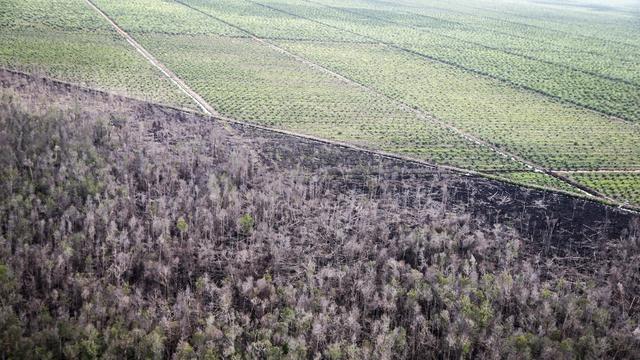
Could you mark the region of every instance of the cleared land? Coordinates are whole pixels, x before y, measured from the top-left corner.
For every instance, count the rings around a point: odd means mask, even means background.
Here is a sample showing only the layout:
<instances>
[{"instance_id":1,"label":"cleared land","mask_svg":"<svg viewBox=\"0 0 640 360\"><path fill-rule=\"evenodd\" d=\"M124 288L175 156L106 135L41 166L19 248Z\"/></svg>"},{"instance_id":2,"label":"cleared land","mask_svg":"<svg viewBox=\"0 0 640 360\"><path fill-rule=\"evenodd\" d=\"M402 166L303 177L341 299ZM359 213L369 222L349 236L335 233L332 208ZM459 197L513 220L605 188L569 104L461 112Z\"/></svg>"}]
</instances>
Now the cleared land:
<instances>
[{"instance_id":1,"label":"cleared land","mask_svg":"<svg viewBox=\"0 0 640 360\"><path fill-rule=\"evenodd\" d=\"M516 182L581 193L576 187L556 176L555 171L640 170L639 75L640 43L627 34L635 29L634 11L628 9L561 6L555 3L536 4L523 2L516 6L501 2L367 1L244 0L124 1L97 0L96 5L223 115L249 122L406 155L436 163L487 172ZM632 204L638 201L570 176L570 180L599 194ZM21 7L43 12L48 8L39 1L14 2L12 10ZM154 75L137 72L140 77L131 87L155 83ZM7 66L23 68L29 57L7 57ZM640 187L636 176L619 177L632 188ZM51 13L61 24L66 22L65 12ZM29 32L16 27L14 38L21 39ZM180 105L186 100L179 92L171 101ZM108 89L115 76L107 76L101 86ZM76 77L62 73L56 76L78 82ZM8 19L19 18L24 11L5 15ZM548 173L532 172L528 164ZM74 6L87 10L80 0Z\"/></svg>"}]
</instances>

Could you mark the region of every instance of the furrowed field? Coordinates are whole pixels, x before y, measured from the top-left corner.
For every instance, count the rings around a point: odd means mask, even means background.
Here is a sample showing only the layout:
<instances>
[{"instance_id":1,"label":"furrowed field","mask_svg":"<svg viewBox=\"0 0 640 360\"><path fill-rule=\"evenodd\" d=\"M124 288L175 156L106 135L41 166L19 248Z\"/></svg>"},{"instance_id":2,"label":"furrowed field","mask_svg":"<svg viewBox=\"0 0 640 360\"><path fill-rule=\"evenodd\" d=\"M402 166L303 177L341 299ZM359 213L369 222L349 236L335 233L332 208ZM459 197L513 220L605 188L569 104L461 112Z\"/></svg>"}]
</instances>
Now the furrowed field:
<instances>
[{"instance_id":1,"label":"furrowed field","mask_svg":"<svg viewBox=\"0 0 640 360\"><path fill-rule=\"evenodd\" d=\"M626 7L521 3L483 2L336 0L190 0L170 1L148 0L97 0L93 3L220 113L234 119L403 155L429 162L489 173L517 183L547 187L584 195L576 186L607 199L638 205L632 191L640 186L634 171L640 169L640 43L632 34L637 30L637 10ZM75 0L56 7L47 1L3 2L2 66L23 70L38 70L55 77L181 106L196 107L141 57L84 1ZM631 191L614 191L599 181L586 181L584 177L564 176L566 171L598 174L596 170L615 170L619 176L606 180ZM54 40L33 36L34 26L51 28ZM70 70L75 61L86 64Z\"/></svg>"}]
</instances>

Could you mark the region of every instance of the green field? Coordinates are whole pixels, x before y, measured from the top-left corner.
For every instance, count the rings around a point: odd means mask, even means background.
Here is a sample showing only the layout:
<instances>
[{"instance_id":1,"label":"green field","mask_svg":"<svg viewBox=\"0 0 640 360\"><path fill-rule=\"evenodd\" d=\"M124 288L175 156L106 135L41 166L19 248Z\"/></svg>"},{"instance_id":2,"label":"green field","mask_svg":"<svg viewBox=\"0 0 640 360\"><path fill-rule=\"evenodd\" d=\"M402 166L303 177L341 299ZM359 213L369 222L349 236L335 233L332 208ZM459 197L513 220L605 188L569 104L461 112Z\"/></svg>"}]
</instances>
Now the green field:
<instances>
[{"instance_id":1,"label":"green field","mask_svg":"<svg viewBox=\"0 0 640 360\"><path fill-rule=\"evenodd\" d=\"M235 119L413 157L429 162L494 173L515 182L577 192L576 188L556 178L532 170L525 163L552 171L595 171L603 169L631 172L640 168L640 39L632 35L638 28L638 8L580 3L539 2L406 0L398 1L366 0L191 0L171 1L149 0L96 0L95 4L220 113ZM181 106L195 107L184 95L147 62L83 1L51 2L30 0L0 3L0 66L27 71L38 71L57 78ZM602 194L633 203L635 189L640 186L633 175L606 178L608 183L620 183L618 187L578 178L574 180Z\"/></svg>"},{"instance_id":2,"label":"green field","mask_svg":"<svg viewBox=\"0 0 640 360\"><path fill-rule=\"evenodd\" d=\"M286 13L316 21L363 36L370 40L386 43L421 56L445 62L459 68L483 74L517 85L603 112L631 120L640 121L640 84L636 70L640 65L640 48L621 44L610 44L596 55L597 59L589 61L590 56L573 59L563 54L573 52L570 46L556 50L555 45L535 43L527 39L516 39L508 28L498 33L470 28L463 24L447 22L429 17L414 16L414 10L409 10L409 17L403 7L382 8L357 1L333 1L313 2L301 0L264 0L256 3L268 4ZM628 32L637 32L637 23L629 22ZM605 66L599 65L603 57L609 60Z\"/></svg>"},{"instance_id":3,"label":"green field","mask_svg":"<svg viewBox=\"0 0 640 360\"><path fill-rule=\"evenodd\" d=\"M37 73L87 86L178 106L196 108L194 103L155 68L142 57L101 17L82 1L50 0L8 0L0 2L0 66L9 69Z\"/></svg>"},{"instance_id":4,"label":"green field","mask_svg":"<svg viewBox=\"0 0 640 360\"><path fill-rule=\"evenodd\" d=\"M609 196L622 202L626 202L640 207L640 173L609 173L603 172L601 173L581 173L571 174L570 177L576 181L586 186L596 189Z\"/></svg>"}]
</instances>

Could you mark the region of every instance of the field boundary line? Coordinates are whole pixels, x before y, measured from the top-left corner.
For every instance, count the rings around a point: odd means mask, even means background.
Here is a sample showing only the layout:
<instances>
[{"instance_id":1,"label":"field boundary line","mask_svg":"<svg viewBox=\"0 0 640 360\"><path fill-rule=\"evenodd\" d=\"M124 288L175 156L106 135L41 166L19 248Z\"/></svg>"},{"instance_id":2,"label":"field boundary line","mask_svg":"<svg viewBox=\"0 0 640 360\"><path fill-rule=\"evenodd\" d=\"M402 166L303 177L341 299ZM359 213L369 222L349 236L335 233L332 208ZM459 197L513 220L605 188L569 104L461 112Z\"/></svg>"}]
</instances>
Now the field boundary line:
<instances>
[{"instance_id":1,"label":"field boundary line","mask_svg":"<svg viewBox=\"0 0 640 360\"><path fill-rule=\"evenodd\" d=\"M108 22L116 31L120 35L146 59L150 63L159 70L183 92L188 96L201 108L203 112L209 115L220 115L220 114L173 72L159 61L132 37L125 31L112 19L95 4L94 4L92 0L85 0L85 2Z\"/></svg>"},{"instance_id":2,"label":"field boundary line","mask_svg":"<svg viewBox=\"0 0 640 360\"><path fill-rule=\"evenodd\" d=\"M640 174L640 169L597 169L593 170L551 170L560 174Z\"/></svg>"},{"instance_id":3,"label":"field boundary line","mask_svg":"<svg viewBox=\"0 0 640 360\"><path fill-rule=\"evenodd\" d=\"M512 180L473 170L438 164L399 154L364 148L356 145L289 131L282 129L268 127L223 116L219 117L194 110L135 98L64 81L43 76L39 78L63 86L72 87L91 94L100 94L104 96L111 96L140 103L149 104L163 108L199 116L205 120L218 121L225 127L230 124L248 127L264 131L307 140L322 144L359 152L367 153L374 156L422 166L430 168L437 172L448 172L454 175L463 176L475 176L518 187L556 193L597 203L604 206L608 206L629 213L640 214L640 208L632 206L627 203L622 203L616 200L609 200L587 194L583 195L554 188L547 187L540 185L520 183ZM0 67L0 70L32 79L36 79L36 76L24 72ZM234 130L231 134L239 135Z\"/></svg>"},{"instance_id":4,"label":"field boundary line","mask_svg":"<svg viewBox=\"0 0 640 360\"><path fill-rule=\"evenodd\" d=\"M279 52L289 56L306 65L331 75L341 80L384 98L400 107L402 109L413 113L421 119L434 123L451 131L466 140L477 145L486 147L501 156L522 164L531 170L542 173L557 179L582 192L587 195L600 198L610 202L617 203L615 200L595 190L585 186L566 177L555 173L548 169L532 162L517 155L503 150L491 143L476 137L456 127L426 113L400 100L391 97L369 86L363 84L323 66L313 62L297 54L291 52L277 45L272 43L241 27L230 23L215 16L207 12L178 0L173 0L191 9L234 28L247 34L256 41ZM248 0L247 2L266 7L279 12L288 13L281 10ZM300 17L294 14L290 16Z\"/></svg>"},{"instance_id":5,"label":"field boundary line","mask_svg":"<svg viewBox=\"0 0 640 360\"><path fill-rule=\"evenodd\" d=\"M425 54L419 51L409 49L394 43L380 40L370 36L360 34L356 32L299 15L267 5L249 0L246 1L266 8L320 24L338 30L346 32L378 42L378 43L403 52L438 63L444 64L461 70L470 73L478 75L501 82L513 88L527 91L562 103L569 104L581 109L591 111L601 116L605 116L610 120L620 121L633 126L640 126L640 122L626 118L610 112L595 108L586 104L554 95L542 90L536 89L526 85L520 84L511 80L479 70L469 68L451 61ZM353 13L343 8L339 8L309 0L301 0L301 1L341 12ZM363 17L376 20L377 19L364 15L359 15Z\"/></svg>"}]
</instances>

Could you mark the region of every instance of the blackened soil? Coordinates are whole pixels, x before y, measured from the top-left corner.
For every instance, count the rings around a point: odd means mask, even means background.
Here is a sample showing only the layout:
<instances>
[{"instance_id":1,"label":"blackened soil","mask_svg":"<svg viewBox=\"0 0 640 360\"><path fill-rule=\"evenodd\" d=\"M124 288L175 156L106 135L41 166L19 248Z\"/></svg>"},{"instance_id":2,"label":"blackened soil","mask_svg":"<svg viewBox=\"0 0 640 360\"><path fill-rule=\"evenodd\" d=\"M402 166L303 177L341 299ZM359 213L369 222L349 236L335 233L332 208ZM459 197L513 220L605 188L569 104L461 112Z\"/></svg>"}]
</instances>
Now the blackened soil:
<instances>
[{"instance_id":1,"label":"blackened soil","mask_svg":"<svg viewBox=\"0 0 640 360\"><path fill-rule=\"evenodd\" d=\"M542 253L550 252L559 257L578 256L589 257L607 250L608 242L625 236L640 221L640 217L636 214L590 200L555 192L523 187L475 175L457 173L422 164L384 157L379 155L263 130L236 124L236 129L244 136L263 139L258 145L260 154L281 166L302 166L311 170L331 168L336 180L334 185L342 191L371 192L372 182L381 180L394 185L393 190L400 195L415 193L417 189L429 189L430 200L445 202L450 208L459 208L486 222L488 227L498 224L515 227ZM405 206L413 206L413 201L421 201L409 198Z\"/></svg>"}]
</instances>

